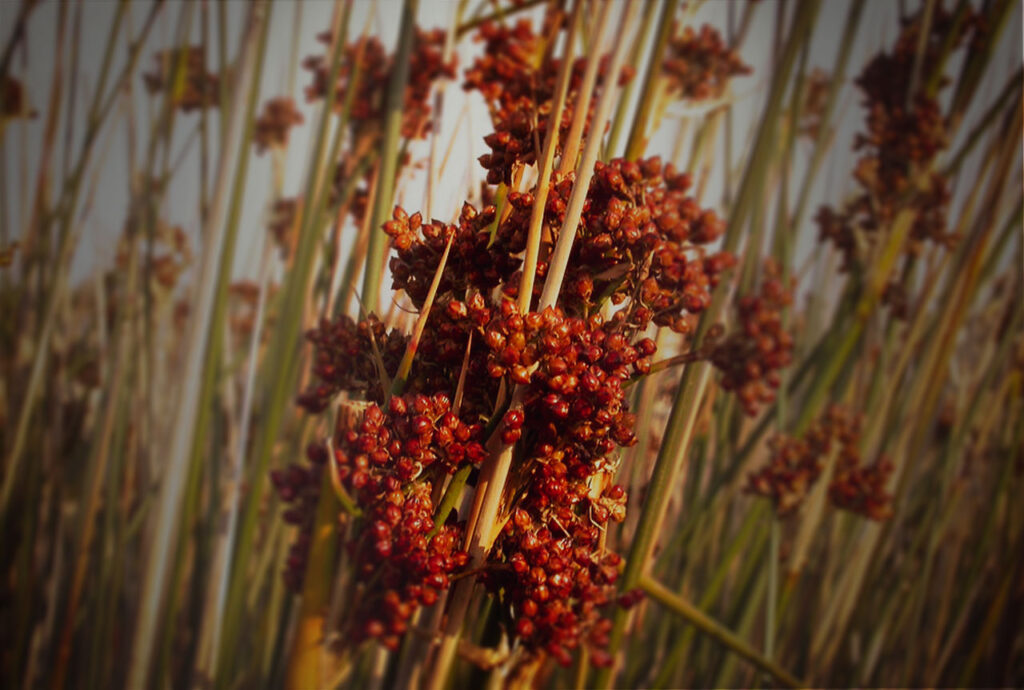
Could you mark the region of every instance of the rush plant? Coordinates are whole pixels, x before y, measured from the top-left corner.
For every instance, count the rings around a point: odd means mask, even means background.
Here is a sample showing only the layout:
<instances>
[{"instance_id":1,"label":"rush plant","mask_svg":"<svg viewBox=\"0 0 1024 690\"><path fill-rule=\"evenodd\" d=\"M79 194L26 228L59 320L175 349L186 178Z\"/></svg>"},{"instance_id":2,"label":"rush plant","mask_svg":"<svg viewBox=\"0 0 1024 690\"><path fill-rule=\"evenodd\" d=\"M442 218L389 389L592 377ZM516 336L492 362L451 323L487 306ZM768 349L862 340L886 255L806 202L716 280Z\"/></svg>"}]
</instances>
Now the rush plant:
<instances>
[{"instance_id":1,"label":"rush plant","mask_svg":"<svg viewBox=\"0 0 1024 690\"><path fill-rule=\"evenodd\" d=\"M676 0L495 0L303 3L117 3L96 21L79 4L23 1L0 6L0 304L1 683L6 687L422 688L1024 685L1024 514L1013 499L1024 487L1022 212L1020 6L1011 0L680 3ZM108 255L81 270L95 226L115 210L121 224ZM98 20L106 33L98 52L89 42Z\"/></svg>"}]
</instances>

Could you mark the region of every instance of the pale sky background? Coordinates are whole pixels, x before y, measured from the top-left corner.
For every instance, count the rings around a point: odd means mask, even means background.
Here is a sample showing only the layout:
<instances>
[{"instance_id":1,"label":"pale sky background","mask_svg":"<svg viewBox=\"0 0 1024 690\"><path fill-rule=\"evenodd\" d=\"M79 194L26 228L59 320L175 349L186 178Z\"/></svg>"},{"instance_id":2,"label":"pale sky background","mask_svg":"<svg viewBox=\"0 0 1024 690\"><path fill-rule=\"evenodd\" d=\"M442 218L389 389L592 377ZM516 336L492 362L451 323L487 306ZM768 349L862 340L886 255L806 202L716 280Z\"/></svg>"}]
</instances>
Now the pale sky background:
<instances>
[{"instance_id":1,"label":"pale sky background","mask_svg":"<svg viewBox=\"0 0 1024 690\"><path fill-rule=\"evenodd\" d=\"M819 175L805 223L810 223L820 203L838 204L854 187L850 172L856 159L850 149L854 134L865 127L860 93L850 83L869 57L890 47L897 33L899 3L894 0L869 0L859 30L839 106L840 125L835 145ZM484 175L475 158L488 151L481 138L492 130L480 95L461 90L461 73L481 47L463 39L457 80L447 86L441 145L453 139L451 157L435 199L433 216L449 221L457 213L469 187ZM127 208L129 173L129 129L123 116L102 132L94 164L110 142L96 191L96 203L87 219L71 273L76 281L112 263ZM284 0L274 3L260 101L288 93L288 71L293 48L294 21L301 12L298 57L324 52L314 36L329 26L333 3L325 0ZM740 54L755 72L733 80L736 143L748 142L765 97L777 9L776 1L761 1ZM20 235L42 145L44 117L9 125L2 144L2 161L8 193L7 208L2 209L14 237ZM14 55L13 73L27 85L31 104L44 113L54 66L58 1L46 0L32 13L25 48ZM81 6L81 59L64 69L74 69L79 79L71 149L76 153L83 128L81 117L96 80L115 5L112 0L84 0L71 6L69 28ZM172 154L183 166L171 184L162 216L168 223L182 225L194 240L198 237L199 139L184 148L200 121L197 114L178 115ZM235 267L238 278L254 278L267 234L265 228L267 210L273 199L270 155L252 156ZM309 72L299 67L293 92L307 122L291 131L282 194L292 197L302 189L316 116L316 104L307 104L301 91L310 81ZM1017 10L1001 41L963 132L967 131L974 115L990 103L1011 73L1021 64L1021 11ZM831 72L848 10L847 0L824 0L807 65ZM377 0L355 0L350 32L359 32L368 20L387 46L394 46L402 0ZM139 60L144 72L152 69L154 52L173 45L181 4L168 2ZM148 122L156 104L137 76L131 85L138 127L135 159L144 157ZM730 0L708 0L697 12L692 24L710 23L725 34L730 3L738 23L744 4ZM447 27L454 13L455 0L421 0L418 21L423 27ZM683 105L673 108L647 150L669 159ZM398 187L399 200L410 210L424 208L422 173L405 174ZM248 2L228 0L228 55L235 55ZM0 40L7 42L20 2L0 0ZM721 210L721 178L713 178L702 203ZM149 2L134 2L129 14L135 35L149 9ZM800 181L812 145L802 140L794 179ZM59 170L65 165L65 122L61 123L55 161ZM126 40L121 35L115 57L115 71L126 56ZM798 248L797 266L817 245L805 240ZM735 146L733 168L742 166L743 145ZM427 147L422 142L411 150L414 158L425 158ZM199 13L192 22L193 42L200 42ZM804 226L801 235L810 239L816 232ZM210 55L218 54L214 29ZM216 151L216 126L210 139Z\"/></svg>"}]
</instances>

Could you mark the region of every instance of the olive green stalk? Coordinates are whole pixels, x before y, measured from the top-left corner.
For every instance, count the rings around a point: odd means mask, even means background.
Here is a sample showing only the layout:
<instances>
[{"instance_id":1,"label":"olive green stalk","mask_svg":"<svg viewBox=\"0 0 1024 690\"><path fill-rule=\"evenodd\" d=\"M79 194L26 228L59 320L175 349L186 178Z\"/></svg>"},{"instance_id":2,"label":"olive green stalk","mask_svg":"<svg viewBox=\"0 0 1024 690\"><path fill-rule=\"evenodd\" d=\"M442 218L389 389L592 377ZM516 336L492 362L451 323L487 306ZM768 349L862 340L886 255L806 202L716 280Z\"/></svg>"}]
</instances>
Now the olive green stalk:
<instances>
[{"instance_id":1,"label":"olive green stalk","mask_svg":"<svg viewBox=\"0 0 1024 690\"><path fill-rule=\"evenodd\" d=\"M380 160L380 177L369 230L369 240L362 291L362 300L368 311L375 312L379 309L381 280L386 241L382 226L391 213L398 167L399 145L404 103L404 95L409 73L409 65L419 0L404 0L394 64L388 87Z\"/></svg>"}]
</instances>

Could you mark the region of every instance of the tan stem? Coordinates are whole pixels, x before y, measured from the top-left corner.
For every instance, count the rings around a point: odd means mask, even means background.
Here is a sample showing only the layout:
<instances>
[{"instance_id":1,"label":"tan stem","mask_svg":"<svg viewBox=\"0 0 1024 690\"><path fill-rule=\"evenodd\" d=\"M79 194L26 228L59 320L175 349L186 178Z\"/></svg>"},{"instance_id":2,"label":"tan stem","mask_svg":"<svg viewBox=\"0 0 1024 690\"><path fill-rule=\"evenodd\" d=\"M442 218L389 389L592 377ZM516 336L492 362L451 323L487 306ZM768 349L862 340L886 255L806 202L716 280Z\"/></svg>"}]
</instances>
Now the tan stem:
<instances>
[{"instance_id":1,"label":"tan stem","mask_svg":"<svg viewBox=\"0 0 1024 690\"><path fill-rule=\"evenodd\" d=\"M587 62L582 83L576 99L573 121L563 152L559 168L559 175L566 175L574 167L589 109L589 105L596 80L600 59L600 46L604 35L612 3L608 0L604 0L601 6L597 25L594 35L594 50ZM592 128L591 132L603 132L603 126L599 128ZM614 86L614 79L608 77L608 86ZM570 44L566 50L572 49ZM606 92L614 89L606 88ZM568 58L564 63L569 64ZM615 74L614 70L608 74Z\"/></svg>"},{"instance_id":2,"label":"tan stem","mask_svg":"<svg viewBox=\"0 0 1024 690\"><path fill-rule=\"evenodd\" d=\"M577 170L575 180L566 215L551 261L539 305L539 310L555 305L579 223L600 147L603 132L608 121L616 92L614 75L618 74L624 58L628 41L620 40L615 50L609 70L608 82L601 95L583 155ZM630 3L626 10L626 15L621 25L620 37L627 36L639 3ZM597 50L590 60L595 60ZM568 157L563 153L563 161Z\"/></svg>"},{"instance_id":3,"label":"tan stem","mask_svg":"<svg viewBox=\"0 0 1024 690\"><path fill-rule=\"evenodd\" d=\"M569 79L572 71L573 53L576 31L583 4L581 0L577 0L570 21L565 50L558 78L557 91L549 119L548 130L537 183L528 234L528 240L519 292L518 304L521 312L525 313L529 311L535 281L544 214L550 187L549 183L559 138L559 127L568 89Z\"/></svg>"}]
</instances>

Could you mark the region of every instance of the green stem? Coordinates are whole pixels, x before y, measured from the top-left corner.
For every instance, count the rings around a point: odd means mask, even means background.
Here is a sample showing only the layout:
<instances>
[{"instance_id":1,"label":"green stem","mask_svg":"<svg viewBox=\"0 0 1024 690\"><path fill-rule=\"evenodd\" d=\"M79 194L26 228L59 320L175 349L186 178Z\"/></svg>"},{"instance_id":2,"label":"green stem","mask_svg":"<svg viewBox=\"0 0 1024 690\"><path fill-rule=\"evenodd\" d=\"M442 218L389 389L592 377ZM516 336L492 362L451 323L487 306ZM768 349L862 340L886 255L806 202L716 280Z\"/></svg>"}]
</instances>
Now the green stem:
<instances>
[{"instance_id":1,"label":"green stem","mask_svg":"<svg viewBox=\"0 0 1024 690\"><path fill-rule=\"evenodd\" d=\"M636 160L642 156L646 146L647 126L654 100L650 95L654 93L657 84L662 75L662 65L666 49L672 33L673 25L672 19L679 0L664 0L659 20L659 30L655 44L648 62L641 92L645 97L641 98L633 120L624 156L627 160Z\"/></svg>"},{"instance_id":2,"label":"green stem","mask_svg":"<svg viewBox=\"0 0 1024 690\"><path fill-rule=\"evenodd\" d=\"M693 625L700 631L718 642L770 675L777 681L791 688L803 688L803 683L776 663L765 657L726 627L703 612L684 598L675 594L659 583L645 576L640 583L641 587L655 600Z\"/></svg>"},{"instance_id":3,"label":"green stem","mask_svg":"<svg viewBox=\"0 0 1024 690\"><path fill-rule=\"evenodd\" d=\"M409 73L409 64L419 0L404 0L396 53L388 87L380 161L380 173L376 198L373 210L362 292L362 302L371 313L379 309L381 280L386 239L382 226L391 213L398 167L398 150L404 107L404 95Z\"/></svg>"}]
</instances>

